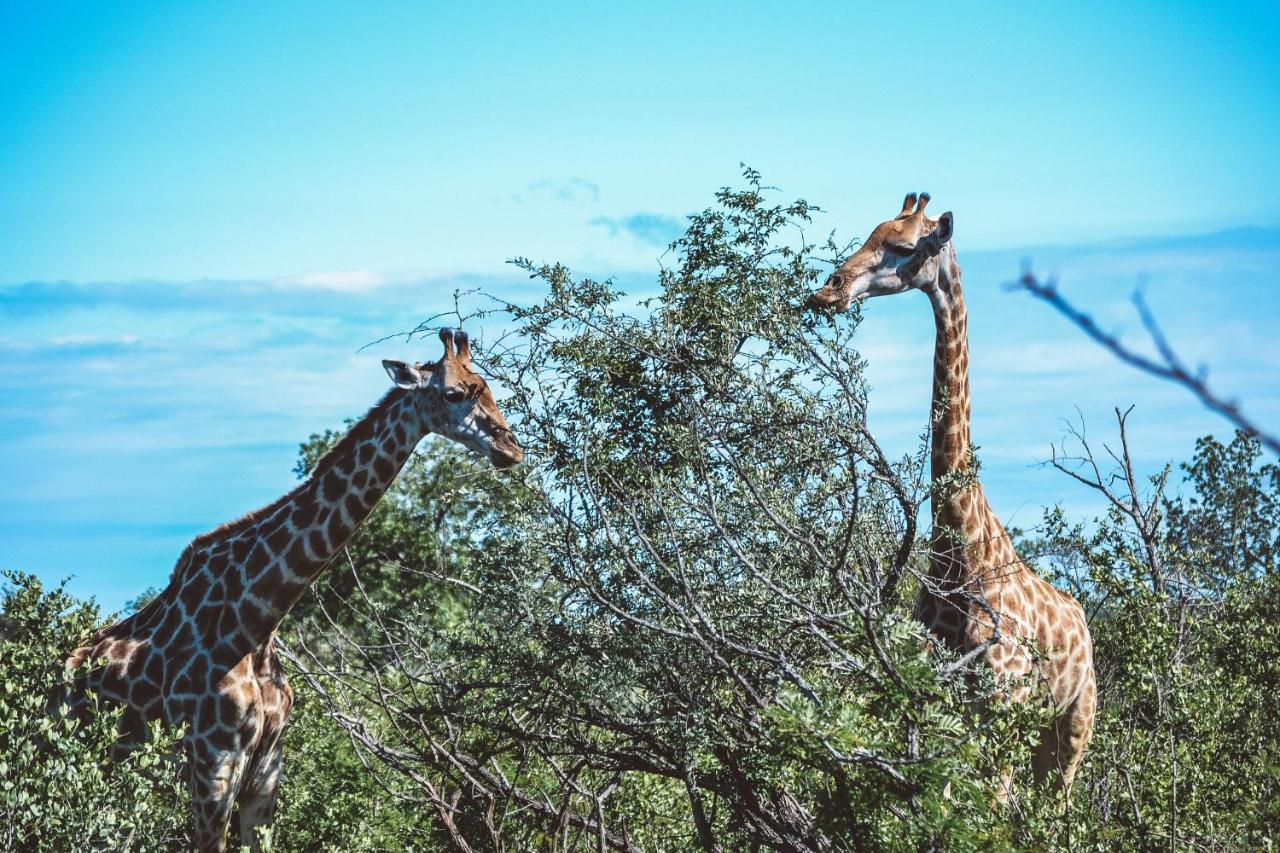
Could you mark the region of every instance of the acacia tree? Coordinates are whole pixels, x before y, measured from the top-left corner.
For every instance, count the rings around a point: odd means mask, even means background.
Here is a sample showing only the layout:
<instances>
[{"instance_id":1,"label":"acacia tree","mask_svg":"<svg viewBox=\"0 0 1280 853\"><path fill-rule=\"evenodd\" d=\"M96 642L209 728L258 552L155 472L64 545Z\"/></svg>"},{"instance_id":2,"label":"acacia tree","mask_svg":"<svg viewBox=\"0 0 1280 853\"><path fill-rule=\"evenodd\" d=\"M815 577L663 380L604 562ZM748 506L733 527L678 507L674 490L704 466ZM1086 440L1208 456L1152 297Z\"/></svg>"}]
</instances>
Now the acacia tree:
<instances>
[{"instance_id":1,"label":"acacia tree","mask_svg":"<svg viewBox=\"0 0 1280 853\"><path fill-rule=\"evenodd\" d=\"M854 325L831 325L799 310L837 246L807 243L808 204L772 205L758 175L748 170L746 190L719 192L717 206L693 217L651 299L630 305L610 282L575 278L563 266L515 262L548 286L548 298L533 307L508 306L516 331L487 350L487 369L514 395L504 406L527 450L527 463L510 475L489 475L506 486L499 510L486 513L466 535L468 557L450 568L457 607L443 620L428 601L380 596L335 572L360 631L335 630L295 637L291 658L390 794L413 807L432 809L439 838L459 849L522 848L541 843L619 849L736 849L745 845L800 850L960 846L1011 831L991 805L997 767L1027 746L1013 716L1035 714L1034 708L998 709L978 720L969 701L988 676L932 650L907 606L924 558L915 522L926 495L921 454L889 461L866 428L862 362L851 342Z\"/></svg>"}]
</instances>

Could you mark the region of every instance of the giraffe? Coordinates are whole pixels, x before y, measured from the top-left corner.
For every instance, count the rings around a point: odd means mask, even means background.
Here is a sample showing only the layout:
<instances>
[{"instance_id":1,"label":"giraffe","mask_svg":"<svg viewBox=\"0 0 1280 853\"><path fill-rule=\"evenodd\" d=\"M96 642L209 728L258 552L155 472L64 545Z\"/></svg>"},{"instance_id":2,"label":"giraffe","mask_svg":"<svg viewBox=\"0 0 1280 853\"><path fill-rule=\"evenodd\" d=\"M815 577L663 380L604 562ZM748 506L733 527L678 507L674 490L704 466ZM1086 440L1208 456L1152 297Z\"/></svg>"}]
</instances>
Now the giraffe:
<instances>
[{"instance_id":1,"label":"giraffe","mask_svg":"<svg viewBox=\"0 0 1280 853\"><path fill-rule=\"evenodd\" d=\"M996 673L1025 684L1029 674L1041 683L1053 710L1052 724L1042 733L1033 755L1034 778L1067 793L1092 733L1096 704L1092 644L1084 610L1078 601L1043 580L1021 560L977 479L970 436L967 316L952 238L954 216L948 211L935 220L924 215L929 194L907 194L898 217L881 223L811 298L809 307L840 312L867 298L920 290L929 297L935 320L935 338L931 472L932 533L930 567L916 603L916 615L945 646L962 654L988 645L981 655ZM1006 694L1014 701L1027 701L1031 690L1022 685ZM1009 798L1009 772L1002 772L1001 799Z\"/></svg>"},{"instance_id":2,"label":"giraffe","mask_svg":"<svg viewBox=\"0 0 1280 853\"><path fill-rule=\"evenodd\" d=\"M86 688L123 707L121 749L145 734L147 720L187 726L183 745L189 773L196 845L202 851L224 851L233 803L240 802L240 840L257 848L256 827L271 824L281 771L283 730L294 700L273 646L279 623L371 512L426 433L433 432L464 445L503 469L519 463L524 454L482 377L472 369L469 340L464 332L440 331L445 354L433 364L382 361L395 386L321 458L300 486L262 508L195 538L179 556L167 587L141 610L98 631L89 644L71 653L67 666L94 661L86 679L63 700L82 710Z\"/></svg>"}]
</instances>

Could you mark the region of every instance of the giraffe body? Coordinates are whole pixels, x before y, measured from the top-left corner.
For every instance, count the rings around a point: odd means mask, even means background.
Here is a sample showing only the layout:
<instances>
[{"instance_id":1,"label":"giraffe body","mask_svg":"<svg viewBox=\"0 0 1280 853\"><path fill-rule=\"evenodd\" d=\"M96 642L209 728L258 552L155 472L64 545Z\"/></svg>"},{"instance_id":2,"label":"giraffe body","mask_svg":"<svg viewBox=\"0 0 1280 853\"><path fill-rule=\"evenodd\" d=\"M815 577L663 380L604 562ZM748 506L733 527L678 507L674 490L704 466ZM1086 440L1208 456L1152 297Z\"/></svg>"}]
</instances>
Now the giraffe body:
<instances>
[{"instance_id":1,"label":"giraffe body","mask_svg":"<svg viewBox=\"0 0 1280 853\"><path fill-rule=\"evenodd\" d=\"M223 850L232 807L239 801L241 842L257 846L254 828L271 823L282 764L281 738L294 698L272 644L281 620L354 533L392 483L425 433L436 432L467 446L504 468L519 462L523 455L482 378L470 369L470 349L465 335L442 332L446 355L435 364L383 363L397 385L318 462L306 481L271 504L193 540L179 558L167 587L140 611L98 631L91 643L73 652L67 665L96 661L82 686L125 708L121 736L122 748L144 735L147 720L187 726L183 745L191 787L196 845L203 850ZM66 698L73 708L83 707L83 689Z\"/></svg>"},{"instance_id":2,"label":"giraffe body","mask_svg":"<svg viewBox=\"0 0 1280 853\"><path fill-rule=\"evenodd\" d=\"M953 220L949 212L934 220L924 215L929 195L908 194L899 216L878 226L854 255L847 259L812 298L811 306L841 311L866 298L920 289L929 297L936 322L931 462L933 528L929 574L922 586L915 613L939 641L960 654L984 647L983 658L997 675L1009 678L1014 685L1004 696L1015 701L1029 701L1035 693L1050 701L1054 721L1041 735L1032 766L1037 779L1068 789L1091 736L1096 706L1096 690L1091 641L1085 614L1078 601L1044 581L1022 561L974 475L970 429L967 322L960 272L951 240Z\"/></svg>"},{"instance_id":3,"label":"giraffe body","mask_svg":"<svg viewBox=\"0 0 1280 853\"><path fill-rule=\"evenodd\" d=\"M963 520L963 539L950 532L935 532L930 574L917 599L916 615L942 643L958 654L985 647L982 657L993 671L1016 684L1004 696L1015 701L1029 701L1039 693L1052 704L1054 722L1042 733L1032 758L1035 779L1068 788L1091 736L1096 703L1091 641L1085 614L1079 602L1042 579L1023 563L1002 525L991 510L979 485L973 484L962 495L944 499L950 505L945 512ZM1008 779L1004 780L1002 796L1008 796Z\"/></svg>"}]
</instances>

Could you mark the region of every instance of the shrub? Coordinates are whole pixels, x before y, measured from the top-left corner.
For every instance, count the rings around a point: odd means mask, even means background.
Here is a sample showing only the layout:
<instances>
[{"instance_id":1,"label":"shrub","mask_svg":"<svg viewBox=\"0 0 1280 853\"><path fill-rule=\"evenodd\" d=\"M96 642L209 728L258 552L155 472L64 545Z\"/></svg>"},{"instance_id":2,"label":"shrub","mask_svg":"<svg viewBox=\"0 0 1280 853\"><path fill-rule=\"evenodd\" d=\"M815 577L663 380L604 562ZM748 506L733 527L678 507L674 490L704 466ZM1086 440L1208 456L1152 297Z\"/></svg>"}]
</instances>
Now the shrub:
<instances>
[{"instance_id":1,"label":"shrub","mask_svg":"<svg viewBox=\"0 0 1280 853\"><path fill-rule=\"evenodd\" d=\"M53 850L108 849L165 850L184 843L187 820L186 791L172 770L173 735L152 726L150 740L119 761L112 760L120 709L99 709L93 701L86 719L49 712L50 698L58 696L77 674L64 670L64 660L100 622L96 607L68 596L61 586L48 590L32 575L6 572L7 585L0 600L0 848Z\"/></svg>"}]
</instances>

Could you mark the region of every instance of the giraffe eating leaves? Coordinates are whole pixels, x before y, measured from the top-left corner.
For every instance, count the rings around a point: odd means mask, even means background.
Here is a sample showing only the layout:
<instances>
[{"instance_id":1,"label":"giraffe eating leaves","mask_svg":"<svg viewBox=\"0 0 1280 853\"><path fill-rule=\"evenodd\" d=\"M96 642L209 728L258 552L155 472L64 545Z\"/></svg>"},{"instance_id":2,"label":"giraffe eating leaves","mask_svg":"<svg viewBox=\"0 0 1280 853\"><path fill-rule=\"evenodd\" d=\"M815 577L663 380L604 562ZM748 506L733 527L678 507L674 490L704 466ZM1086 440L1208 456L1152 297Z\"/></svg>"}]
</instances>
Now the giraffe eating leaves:
<instances>
[{"instance_id":1,"label":"giraffe eating leaves","mask_svg":"<svg viewBox=\"0 0 1280 853\"><path fill-rule=\"evenodd\" d=\"M915 612L933 634L953 651L964 652L986 647L982 655L996 674L1024 683L1029 676L1045 688L1054 716L1034 752L1034 776L1068 790L1092 733L1097 697L1090 636L1083 608L1076 600L1038 577L1021 559L977 482L970 435L967 316L952 238L954 217L948 212L933 220L925 215L929 194L908 194L899 215L877 226L856 252L842 263L810 300L810 307L843 312L864 299L921 289L932 303L936 332L934 366L931 469L933 527L929 576L922 584ZM1017 686L1009 696L1020 701L1029 699L1029 687ZM1001 794L1009 794L1007 778Z\"/></svg>"},{"instance_id":2,"label":"giraffe eating leaves","mask_svg":"<svg viewBox=\"0 0 1280 853\"><path fill-rule=\"evenodd\" d=\"M427 433L435 433L462 444L502 469L519 463L524 455L482 377L472 369L469 341L464 332L441 331L444 355L435 363L382 362L395 386L318 461L305 482L273 503L194 539L180 555L167 587L137 613L99 630L90 643L71 654L68 666L94 661L84 686L124 708L122 741L142 736L150 719L187 727L184 743L193 801L195 842L201 850L223 850L233 805L240 803L240 840L257 848L255 828L271 823L281 768L281 737L293 700L274 649L274 635L282 620L367 517ZM84 693L66 697L74 710L84 706Z\"/></svg>"}]
</instances>

